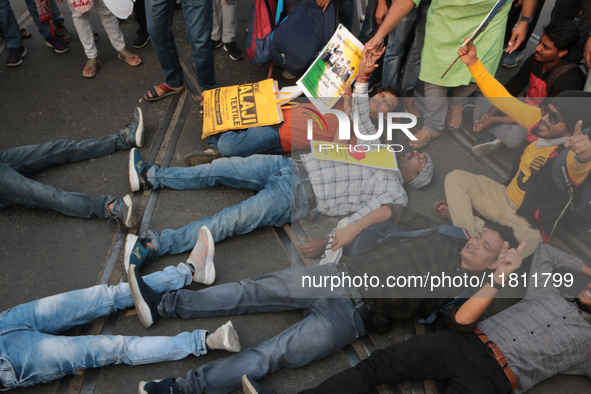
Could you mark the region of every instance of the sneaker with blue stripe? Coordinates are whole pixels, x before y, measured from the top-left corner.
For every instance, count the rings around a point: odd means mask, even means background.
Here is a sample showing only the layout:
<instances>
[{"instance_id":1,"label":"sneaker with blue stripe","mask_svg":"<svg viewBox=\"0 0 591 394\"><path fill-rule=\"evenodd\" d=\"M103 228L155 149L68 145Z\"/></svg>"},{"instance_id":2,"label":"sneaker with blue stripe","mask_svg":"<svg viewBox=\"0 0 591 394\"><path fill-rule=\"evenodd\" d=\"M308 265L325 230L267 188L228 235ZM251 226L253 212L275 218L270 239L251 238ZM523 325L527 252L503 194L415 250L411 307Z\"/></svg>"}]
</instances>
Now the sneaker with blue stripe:
<instances>
[{"instance_id":1,"label":"sneaker with blue stripe","mask_svg":"<svg viewBox=\"0 0 591 394\"><path fill-rule=\"evenodd\" d=\"M144 141L144 128L143 113L140 107L136 107L134 111L133 118L124 130L126 134L126 140L127 144L131 147L135 147L142 148Z\"/></svg>"},{"instance_id":2,"label":"sneaker with blue stripe","mask_svg":"<svg viewBox=\"0 0 591 394\"><path fill-rule=\"evenodd\" d=\"M150 188L151 184L149 183L147 174L151 167L144 161L139 152L138 148L132 148L130 152L129 163L129 178L131 191L134 192L140 190L144 190Z\"/></svg>"},{"instance_id":3,"label":"sneaker with blue stripe","mask_svg":"<svg viewBox=\"0 0 591 394\"><path fill-rule=\"evenodd\" d=\"M128 194L121 200L118 199L113 202L114 204L112 210L112 217L120 221L125 227L129 228L133 228L137 227L137 216L134 211L134 206L132 200L131 195Z\"/></svg>"},{"instance_id":4,"label":"sneaker with blue stripe","mask_svg":"<svg viewBox=\"0 0 591 394\"><path fill-rule=\"evenodd\" d=\"M133 234L128 234L126 238L124 258L124 266L125 270L129 275L129 267L132 265L136 265L140 269L144 267L150 261L157 257L157 253L147 246L148 239L141 239Z\"/></svg>"}]
</instances>

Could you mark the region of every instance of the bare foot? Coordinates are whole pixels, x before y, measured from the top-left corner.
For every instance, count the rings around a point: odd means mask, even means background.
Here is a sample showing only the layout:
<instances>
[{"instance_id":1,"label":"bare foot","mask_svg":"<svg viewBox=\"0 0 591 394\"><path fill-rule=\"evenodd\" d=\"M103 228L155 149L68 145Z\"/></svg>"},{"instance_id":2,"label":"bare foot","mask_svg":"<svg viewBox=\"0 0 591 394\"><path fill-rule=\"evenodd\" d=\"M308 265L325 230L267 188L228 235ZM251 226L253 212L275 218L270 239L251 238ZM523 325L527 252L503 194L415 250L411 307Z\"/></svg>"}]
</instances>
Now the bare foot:
<instances>
[{"instance_id":1,"label":"bare foot","mask_svg":"<svg viewBox=\"0 0 591 394\"><path fill-rule=\"evenodd\" d=\"M462 105L450 105L447 117L447 123L449 127L453 129L459 129L462 123Z\"/></svg>"}]
</instances>

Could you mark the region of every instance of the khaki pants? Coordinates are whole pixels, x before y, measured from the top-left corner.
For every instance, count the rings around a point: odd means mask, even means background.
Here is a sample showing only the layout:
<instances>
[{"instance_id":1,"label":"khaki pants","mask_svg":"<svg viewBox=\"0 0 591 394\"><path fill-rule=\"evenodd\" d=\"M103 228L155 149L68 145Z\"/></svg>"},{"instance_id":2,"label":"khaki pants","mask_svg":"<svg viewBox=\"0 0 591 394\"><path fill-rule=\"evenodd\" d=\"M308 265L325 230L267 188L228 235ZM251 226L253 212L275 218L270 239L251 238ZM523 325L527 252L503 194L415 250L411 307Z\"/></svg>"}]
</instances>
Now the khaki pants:
<instances>
[{"instance_id":1,"label":"khaki pants","mask_svg":"<svg viewBox=\"0 0 591 394\"><path fill-rule=\"evenodd\" d=\"M484 229L484 220L473 216L472 209L478 211L483 218L505 225L511 226L514 230L516 238L521 242L529 235L530 239L523 253L523 258L531 255L542 240L540 231L531 227L525 218L516 214L518 208L509 198L506 187L485 176L477 175L461 170L455 170L447 175L445 181L445 191L450 215L454 225L464 227L472 237Z\"/></svg>"}]
</instances>

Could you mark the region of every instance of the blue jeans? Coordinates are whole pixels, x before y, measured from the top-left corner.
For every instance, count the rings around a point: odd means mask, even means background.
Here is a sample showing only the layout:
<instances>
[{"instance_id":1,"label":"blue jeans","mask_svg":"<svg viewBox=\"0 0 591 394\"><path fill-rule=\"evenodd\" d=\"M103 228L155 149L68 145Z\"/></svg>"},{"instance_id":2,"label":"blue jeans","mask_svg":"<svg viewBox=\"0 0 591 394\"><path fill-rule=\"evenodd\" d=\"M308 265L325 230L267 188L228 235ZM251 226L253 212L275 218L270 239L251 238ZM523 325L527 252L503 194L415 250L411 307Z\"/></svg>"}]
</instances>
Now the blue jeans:
<instances>
[{"instance_id":1,"label":"blue jeans","mask_svg":"<svg viewBox=\"0 0 591 394\"><path fill-rule=\"evenodd\" d=\"M107 218L112 217L106 206L115 200L110 196L104 196L94 199L84 194L68 192L31 180L26 177L37 172L47 169L59 164L81 161L106 155L122 149L131 148L125 141L125 131L120 133L96 139L82 141L62 140L54 141L38 145L23 146L11 149L0 151L0 209L15 205L36 208L50 209L67 215L88 218L96 217Z\"/></svg>"},{"instance_id":2,"label":"blue jeans","mask_svg":"<svg viewBox=\"0 0 591 394\"><path fill-rule=\"evenodd\" d=\"M281 154L285 153L282 147L279 132L277 126L262 126L260 127L252 127L245 130L223 132L208 137L208 145L212 145L217 146L220 153L225 157L230 157L234 156L247 157L256 154Z\"/></svg>"},{"instance_id":3,"label":"blue jeans","mask_svg":"<svg viewBox=\"0 0 591 394\"><path fill-rule=\"evenodd\" d=\"M17 306L0 314L0 380L6 389L48 382L83 369L123 363L131 365L136 365L181 359L191 354L198 356L206 353L205 337L206 331L198 330L191 333L186 332L173 337L82 336L77 337L56 335L75 326L86 323L115 311L130 307L134 305L127 282L114 286L102 285L57 295ZM174 291L191 283L191 273L187 265L181 264L177 267L168 267L163 271L145 277L146 283L158 293Z\"/></svg>"},{"instance_id":4,"label":"blue jeans","mask_svg":"<svg viewBox=\"0 0 591 394\"><path fill-rule=\"evenodd\" d=\"M405 44L409 33L413 25L418 13L417 8L413 8L396 26L388 35L388 44L384 55L382 77L382 86L385 86L400 90L401 83L399 80L399 73L401 66L402 59L404 55Z\"/></svg>"},{"instance_id":5,"label":"blue jeans","mask_svg":"<svg viewBox=\"0 0 591 394\"><path fill-rule=\"evenodd\" d=\"M431 0L421 2L418 7L415 28L415 37L409 51L404 68L404 72L401 84L401 94L405 97L412 97L414 90L418 84L420 71L421 57L424 42L426 23L427 13L431 3Z\"/></svg>"},{"instance_id":6,"label":"blue jeans","mask_svg":"<svg viewBox=\"0 0 591 394\"><path fill-rule=\"evenodd\" d=\"M337 5L338 11L338 21L343 24L351 33L353 29L354 16L355 12L355 5L353 0L339 0Z\"/></svg>"},{"instance_id":7,"label":"blue jeans","mask_svg":"<svg viewBox=\"0 0 591 394\"><path fill-rule=\"evenodd\" d=\"M213 47L210 39L213 22L213 9L211 0L183 0L183 8L186 27L189 39L191 43L196 70L196 78L202 91L212 89L217 87L214 68ZM154 49L157 55L165 76L165 83L171 87L180 87L184 85L183 71L180 64L173 34L171 30L175 0L145 0L148 32Z\"/></svg>"},{"instance_id":8,"label":"blue jeans","mask_svg":"<svg viewBox=\"0 0 591 394\"><path fill-rule=\"evenodd\" d=\"M197 318L251 313L274 312L302 309L306 310L304 319L272 338L237 354L205 365L194 371L190 371L185 379L177 379L176 383L182 388L185 394L202 393L214 394L228 393L240 387L241 376L246 373L256 381L283 367L295 368L306 365L313 361L332 354L365 334L364 325L351 300L342 288L332 292L330 296L343 298L291 298L291 269L281 271L265 275L255 280L248 280L211 287L200 291L190 291L182 290L164 295L161 303L158 308L160 314L165 317ZM311 273L319 275L335 275L337 271L334 264L306 268L306 274Z\"/></svg>"},{"instance_id":9,"label":"blue jeans","mask_svg":"<svg viewBox=\"0 0 591 394\"><path fill-rule=\"evenodd\" d=\"M192 249L197 241L200 227L208 226L216 243L235 234L245 234L264 226L281 226L288 222L308 216L308 205L300 178L292 160L281 156L265 155L256 155L245 158L237 157L216 159L210 164L200 165L192 167L164 168L152 167L148 173L148 179L155 189L166 187L178 190L202 189L220 185L257 191L258 193L237 205L225 209L213 216L190 224L178 230L163 230L159 237L154 231L149 231L148 235L159 255L182 253Z\"/></svg>"},{"instance_id":10,"label":"blue jeans","mask_svg":"<svg viewBox=\"0 0 591 394\"><path fill-rule=\"evenodd\" d=\"M11 8L8 0L0 0L0 28L4 34L4 39L6 42L8 48L18 48L22 47L22 39L19 26L14 14Z\"/></svg>"},{"instance_id":11,"label":"blue jeans","mask_svg":"<svg viewBox=\"0 0 591 394\"><path fill-rule=\"evenodd\" d=\"M46 41L51 38L51 34L49 26L48 21L40 22L36 2L35 0L25 0L28 9L34 22L37 26L40 33ZM52 17L54 24L61 23L63 24L64 18L61 13L58 7L56 0L49 0L50 5L51 9Z\"/></svg>"}]
</instances>

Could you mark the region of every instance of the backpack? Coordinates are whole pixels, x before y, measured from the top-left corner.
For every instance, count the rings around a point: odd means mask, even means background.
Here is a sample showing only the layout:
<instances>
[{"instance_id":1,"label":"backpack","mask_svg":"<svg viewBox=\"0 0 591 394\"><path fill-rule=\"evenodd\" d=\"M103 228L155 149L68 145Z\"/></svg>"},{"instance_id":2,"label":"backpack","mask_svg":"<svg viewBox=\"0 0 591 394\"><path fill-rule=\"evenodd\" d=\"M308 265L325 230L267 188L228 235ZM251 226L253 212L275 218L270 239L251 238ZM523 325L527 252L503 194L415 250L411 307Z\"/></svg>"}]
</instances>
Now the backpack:
<instances>
[{"instance_id":1,"label":"backpack","mask_svg":"<svg viewBox=\"0 0 591 394\"><path fill-rule=\"evenodd\" d=\"M574 186L570 181L567 170L567 165L566 160L567 154L558 155L554 163L555 168L555 172L563 176L559 185L569 191L569 200L562 212L559 220L561 226L573 234L578 234L586 232L591 232L591 175L588 175L586 179L578 186ZM583 132L588 135L591 130L591 128L587 128ZM568 152L568 150L563 151Z\"/></svg>"},{"instance_id":2,"label":"backpack","mask_svg":"<svg viewBox=\"0 0 591 394\"><path fill-rule=\"evenodd\" d=\"M272 60L278 65L296 77L302 76L309 66L332 37L336 29L336 9L334 2L330 2L325 12L316 4L316 0L303 0L294 11L277 26L271 35L270 51Z\"/></svg>"},{"instance_id":3,"label":"backpack","mask_svg":"<svg viewBox=\"0 0 591 394\"><path fill-rule=\"evenodd\" d=\"M469 240L470 237L464 228L448 225L436 225L431 228L422 230L409 231L398 225L391 222L383 222L371 226L361 231L350 245L343 248L343 255L353 257L357 255L365 250L378 244L397 241L404 242L419 236L435 233L446 235L463 240Z\"/></svg>"},{"instance_id":4,"label":"backpack","mask_svg":"<svg viewBox=\"0 0 591 394\"><path fill-rule=\"evenodd\" d=\"M271 59L270 54L270 48L271 34L275 27L275 17L276 9L275 0L256 0L251 8L250 13L249 25L246 42L246 50L248 58L254 65L259 65L265 63Z\"/></svg>"}]
</instances>

